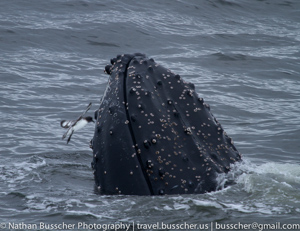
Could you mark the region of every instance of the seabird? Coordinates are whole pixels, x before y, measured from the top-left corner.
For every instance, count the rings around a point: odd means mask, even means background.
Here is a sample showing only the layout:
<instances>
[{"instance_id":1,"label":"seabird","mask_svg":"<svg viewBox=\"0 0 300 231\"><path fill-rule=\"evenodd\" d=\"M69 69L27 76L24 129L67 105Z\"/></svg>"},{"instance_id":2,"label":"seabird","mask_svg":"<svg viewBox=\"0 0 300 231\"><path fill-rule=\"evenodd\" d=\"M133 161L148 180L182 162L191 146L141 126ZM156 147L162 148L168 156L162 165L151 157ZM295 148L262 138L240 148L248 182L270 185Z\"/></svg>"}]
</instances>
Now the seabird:
<instances>
[{"instance_id":1,"label":"seabird","mask_svg":"<svg viewBox=\"0 0 300 231\"><path fill-rule=\"evenodd\" d=\"M69 130L62 136L62 139L67 138L65 137L69 136L67 143L68 144L74 132L79 130L81 129L87 124L94 121L91 116L83 117L91 107L92 103L90 103L84 113L76 120L62 120L60 123L61 127Z\"/></svg>"}]
</instances>

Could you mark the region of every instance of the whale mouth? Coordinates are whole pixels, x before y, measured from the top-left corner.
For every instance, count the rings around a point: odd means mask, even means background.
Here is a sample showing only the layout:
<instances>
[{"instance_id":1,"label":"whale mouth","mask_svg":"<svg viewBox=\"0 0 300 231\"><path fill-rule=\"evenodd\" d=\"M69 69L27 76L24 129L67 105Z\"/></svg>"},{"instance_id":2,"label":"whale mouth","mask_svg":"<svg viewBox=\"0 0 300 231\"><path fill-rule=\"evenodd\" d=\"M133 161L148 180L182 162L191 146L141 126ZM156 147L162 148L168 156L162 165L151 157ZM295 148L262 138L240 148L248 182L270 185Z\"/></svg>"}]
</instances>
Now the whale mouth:
<instances>
[{"instance_id":1,"label":"whale mouth","mask_svg":"<svg viewBox=\"0 0 300 231\"><path fill-rule=\"evenodd\" d=\"M96 186L105 194L113 194L118 193L140 195L154 195L196 193L203 193L216 190L217 186L216 177L218 173L227 173L230 169L230 165L241 158L232 141L224 131L222 127L210 111L210 106L196 94L194 84L186 82L179 76L143 55L139 54L116 56L118 57L111 60L111 65L105 66L105 73L110 75L109 81L100 105L99 109L95 115L97 120L95 132L92 144L94 156L92 165L94 169Z\"/></svg>"}]
</instances>

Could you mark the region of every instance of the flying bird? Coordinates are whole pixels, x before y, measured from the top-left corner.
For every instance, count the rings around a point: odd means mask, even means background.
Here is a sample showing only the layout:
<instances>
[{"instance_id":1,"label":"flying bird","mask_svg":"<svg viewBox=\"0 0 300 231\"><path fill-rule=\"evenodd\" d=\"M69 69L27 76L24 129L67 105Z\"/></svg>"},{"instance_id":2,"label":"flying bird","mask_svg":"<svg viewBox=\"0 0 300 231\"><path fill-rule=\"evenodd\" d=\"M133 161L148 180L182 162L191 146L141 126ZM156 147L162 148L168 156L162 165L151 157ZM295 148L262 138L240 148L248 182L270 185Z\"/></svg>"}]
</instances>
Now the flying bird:
<instances>
[{"instance_id":1,"label":"flying bird","mask_svg":"<svg viewBox=\"0 0 300 231\"><path fill-rule=\"evenodd\" d=\"M88 111L90 108L92 104L90 102L83 114L76 120L62 120L60 123L61 127L67 129L68 129L62 137L62 139L64 139L68 136L67 144L68 144L74 132L79 130L83 128L86 125L91 122L94 122L93 118L89 116L85 117L84 116Z\"/></svg>"}]
</instances>

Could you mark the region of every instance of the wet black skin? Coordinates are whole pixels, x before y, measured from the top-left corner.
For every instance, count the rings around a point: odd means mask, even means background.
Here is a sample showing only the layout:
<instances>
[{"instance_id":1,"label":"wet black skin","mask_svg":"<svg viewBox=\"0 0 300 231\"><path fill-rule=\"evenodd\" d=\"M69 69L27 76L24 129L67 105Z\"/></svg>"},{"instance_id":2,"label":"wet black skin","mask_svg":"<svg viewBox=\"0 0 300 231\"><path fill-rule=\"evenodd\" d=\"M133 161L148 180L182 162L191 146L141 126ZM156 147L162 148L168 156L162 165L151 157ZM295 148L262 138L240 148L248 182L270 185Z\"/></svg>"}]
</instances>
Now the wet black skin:
<instances>
[{"instance_id":1,"label":"wet black skin","mask_svg":"<svg viewBox=\"0 0 300 231\"><path fill-rule=\"evenodd\" d=\"M232 139L228 137L220 124L211 113L209 105L204 103L203 99L198 97L193 84L184 81L180 76L161 66L141 53L120 55L111 60L111 65L105 66L105 72L110 75L106 90L100 104L100 108L95 113L96 124L94 136L91 145L93 152L93 165L96 187L102 194L149 195L180 194L204 193L216 190L218 186L216 179L218 174L230 171L230 164L240 160L241 156L233 144Z\"/></svg>"}]
</instances>

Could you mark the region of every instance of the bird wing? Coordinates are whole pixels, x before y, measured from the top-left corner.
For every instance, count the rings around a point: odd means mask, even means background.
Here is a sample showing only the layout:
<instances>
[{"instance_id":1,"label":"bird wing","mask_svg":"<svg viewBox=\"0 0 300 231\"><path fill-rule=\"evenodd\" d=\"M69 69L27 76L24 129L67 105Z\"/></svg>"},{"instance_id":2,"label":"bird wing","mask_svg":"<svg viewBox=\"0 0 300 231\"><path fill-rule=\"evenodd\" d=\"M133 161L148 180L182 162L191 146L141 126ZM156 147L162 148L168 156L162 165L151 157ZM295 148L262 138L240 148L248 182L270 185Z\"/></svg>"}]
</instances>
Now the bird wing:
<instances>
[{"instance_id":1,"label":"bird wing","mask_svg":"<svg viewBox=\"0 0 300 231\"><path fill-rule=\"evenodd\" d=\"M77 120L62 120L60 123L61 127L67 129L71 127L73 125L85 115L91 107L92 103L90 102L86 109L81 116L78 117Z\"/></svg>"},{"instance_id":2,"label":"bird wing","mask_svg":"<svg viewBox=\"0 0 300 231\"><path fill-rule=\"evenodd\" d=\"M71 130L73 130L72 126L70 126L67 131L63 134L62 139L65 139L67 135L68 136L70 133L70 131L72 135L74 131ZM68 140L68 142L69 142L69 141Z\"/></svg>"},{"instance_id":3,"label":"bird wing","mask_svg":"<svg viewBox=\"0 0 300 231\"><path fill-rule=\"evenodd\" d=\"M68 143L70 141L71 137L74 132L73 128L72 126L84 116L88 111L91 107L92 103L90 102L86 109L81 116L79 116L77 120L62 120L60 124L62 125L60 126L66 129L68 129L64 134L62 137L62 139L64 139L70 134L69 138L67 142Z\"/></svg>"},{"instance_id":4,"label":"bird wing","mask_svg":"<svg viewBox=\"0 0 300 231\"><path fill-rule=\"evenodd\" d=\"M92 103L90 102L83 114L79 117L79 118L84 116L88 111L91 107L92 105Z\"/></svg>"},{"instance_id":5,"label":"bird wing","mask_svg":"<svg viewBox=\"0 0 300 231\"><path fill-rule=\"evenodd\" d=\"M73 130L72 132L69 136L68 141L67 139L67 144L68 144L74 132Z\"/></svg>"},{"instance_id":6,"label":"bird wing","mask_svg":"<svg viewBox=\"0 0 300 231\"><path fill-rule=\"evenodd\" d=\"M61 127L66 129L72 126L75 122L74 120L62 120L60 123Z\"/></svg>"}]
</instances>

